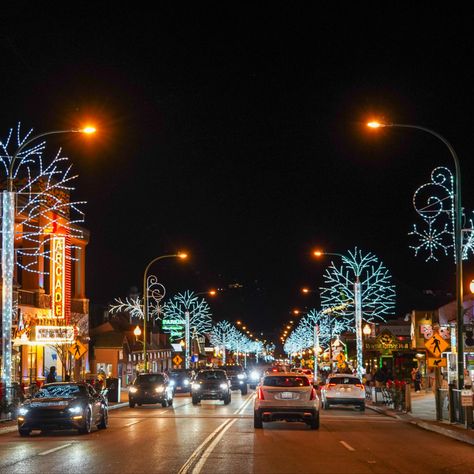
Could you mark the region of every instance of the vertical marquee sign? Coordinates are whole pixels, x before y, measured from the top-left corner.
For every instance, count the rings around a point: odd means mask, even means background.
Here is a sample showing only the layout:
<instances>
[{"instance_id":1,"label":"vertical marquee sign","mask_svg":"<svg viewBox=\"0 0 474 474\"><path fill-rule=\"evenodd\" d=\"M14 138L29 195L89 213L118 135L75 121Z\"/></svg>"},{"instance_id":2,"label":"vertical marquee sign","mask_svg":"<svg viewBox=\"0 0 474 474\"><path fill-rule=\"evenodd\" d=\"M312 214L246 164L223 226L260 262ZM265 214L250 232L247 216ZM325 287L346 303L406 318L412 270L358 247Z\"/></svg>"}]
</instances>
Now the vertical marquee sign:
<instances>
[{"instance_id":1,"label":"vertical marquee sign","mask_svg":"<svg viewBox=\"0 0 474 474\"><path fill-rule=\"evenodd\" d=\"M52 304L52 313L54 318L65 318L65 237L58 237L56 236L51 239L51 254L52 267L51 276Z\"/></svg>"}]
</instances>

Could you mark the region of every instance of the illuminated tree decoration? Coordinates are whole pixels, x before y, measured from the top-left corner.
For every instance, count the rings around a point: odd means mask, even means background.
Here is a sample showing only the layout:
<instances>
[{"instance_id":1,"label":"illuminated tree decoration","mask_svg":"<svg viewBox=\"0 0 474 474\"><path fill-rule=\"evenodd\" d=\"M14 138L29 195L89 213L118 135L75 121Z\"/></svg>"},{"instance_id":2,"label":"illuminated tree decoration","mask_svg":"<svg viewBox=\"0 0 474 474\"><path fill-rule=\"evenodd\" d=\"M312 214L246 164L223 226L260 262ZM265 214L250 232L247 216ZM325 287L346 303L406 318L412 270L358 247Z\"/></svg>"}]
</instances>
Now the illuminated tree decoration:
<instances>
[{"instance_id":1,"label":"illuminated tree decoration","mask_svg":"<svg viewBox=\"0 0 474 474\"><path fill-rule=\"evenodd\" d=\"M416 256L421 253L426 253L426 261L437 261L440 254L447 256L452 252L454 259L454 221L455 217L454 210L454 179L450 170L445 167L436 167L431 174L431 181L419 187L413 195L413 207L423 221L424 228L419 229L415 223L409 235L414 236L417 241L416 245L410 245ZM463 259L468 259L470 253L474 252L474 246L473 223L472 218L467 219L464 214L465 226L463 233Z\"/></svg>"},{"instance_id":2,"label":"illuminated tree decoration","mask_svg":"<svg viewBox=\"0 0 474 474\"><path fill-rule=\"evenodd\" d=\"M223 363L226 364L226 350L232 350L236 339L238 337L239 331L229 322L224 320L219 322L215 325L213 327L210 334L210 341L213 346L217 347L222 348L223 352Z\"/></svg>"},{"instance_id":3,"label":"illuminated tree decoration","mask_svg":"<svg viewBox=\"0 0 474 474\"><path fill-rule=\"evenodd\" d=\"M162 308L163 319L169 319L185 321L187 311L189 314L189 327L191 333L201 336L210 333L212 329L211 309L205 299L197 296L191 291L187 290L183 293L179 293L165 303Z\"/></svg>"}]
</instances>

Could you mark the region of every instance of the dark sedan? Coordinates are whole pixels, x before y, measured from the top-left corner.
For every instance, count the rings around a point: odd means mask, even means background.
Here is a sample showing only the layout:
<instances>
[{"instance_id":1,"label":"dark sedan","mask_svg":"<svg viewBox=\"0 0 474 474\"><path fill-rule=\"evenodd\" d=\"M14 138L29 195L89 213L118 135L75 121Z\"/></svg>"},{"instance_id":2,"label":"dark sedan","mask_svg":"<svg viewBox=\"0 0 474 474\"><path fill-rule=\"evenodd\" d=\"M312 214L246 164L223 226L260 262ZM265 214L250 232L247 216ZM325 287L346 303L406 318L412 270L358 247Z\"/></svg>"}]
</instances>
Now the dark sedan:
<instances>
[{"instance_id":1,"label":"dark sedan","mask_svg":"<svg viewBox=\"0 0 474 474\"><path fill-rule=\"evenodd\" d=\"M203 370L199 371L194 380L191 387L192 401L193 405L197 405L202 400L223 400L225 405L229 404L231 401L231 393L230 382L224 370L215 370L211 369L209 370Z\"/></svg>"},{"instance_id":2,"label":"dark sedan","mask_svg":"<svg viewBox=\"0 0 474 474\"><path fill-rule=\"evenodd\" d=\"M192 370L182 369L178 369L170 372L169 376L170 380L170 384L171 384L175 393L191 392L191 382L193 378L194 374Z\"/></svg>"},{"instance_id":3,"label":"dark sedan","mask_svg":"<svg viewBox=\"0 0 474 474\"><path fill-rule=\"evenodd\" d=\"M150 374L139 374L133 383L129 388L129 405L132 409L136 405L161 403L163 407L171 406L173 403L173 389L168 377L162 373L152 373Z\"/></svg>"},{"instance_id":4,"label":"dark sedan","mask_svg":"<svg viewBox=\"0 0 474 474\"><path fill-rule=\"evenodd\" d=\"M40 430L75 429L84 434L90 433L94 424L99 429L106 429L108 422L108 409L107 400L90 385L86 383L53 383L44 385L32 398L28 399L20 406L17 417L19 434L23 436L28 436L32 430Z\"/></svg>"}]
</instances>

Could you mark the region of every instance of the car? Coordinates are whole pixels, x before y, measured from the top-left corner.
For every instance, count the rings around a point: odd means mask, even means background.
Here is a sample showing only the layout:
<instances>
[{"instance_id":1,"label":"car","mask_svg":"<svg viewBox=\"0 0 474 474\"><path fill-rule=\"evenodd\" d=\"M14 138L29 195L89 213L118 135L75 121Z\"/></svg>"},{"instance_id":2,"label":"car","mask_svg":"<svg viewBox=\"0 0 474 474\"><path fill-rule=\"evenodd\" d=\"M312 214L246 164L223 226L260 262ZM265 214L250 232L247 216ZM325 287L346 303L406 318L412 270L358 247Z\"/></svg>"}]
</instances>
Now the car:
<instances>
[{"instance_id":1,"label":"car","mask_svg":"<svg viewBox=\"0 0 474 474\"><path fill-rule=\"evenodd\" d=\"M230 381L231 386L231 390L240 390L242 395L246 395L248 393L247 376L242 366L238 365L225 365L218 368L225 370L228 377Z\"/></svg>"},{"instance_id":2,"label":"car","mask_svg":"<svg viewBox=\"0 0 474 474\"><path fill-rule=\"evenodd\" d=\"M257 389L257 395L254 402L254 428L259 429L263 428L263 422L284 421L306 422L313 430L319 429L320 422L319 409L319 400L316 390L310 383L308 378L304 375L297 374L293 372L275 372L264 376L263 380Z\"/></svg>"},{"instance_id":3,"label":"car","mask_svg":"<svg viewBox=\"0 0 474 474\"><path fill-rule=\"evenodd\" d=\"M363 412L365 409L365 399L366 397L365 388L358 376L349 374L333 374L328 376L326 383L321 389L321 397L323 409L329 409L331 405L353 405L357 407Z\"/></svg>"},{"instance_id":4,"label":"car","mask_svg":"<svg viewBox=\"0 0 474 474\"><path fill-rule=\"evenodd\" d=\"M256 368L255 368L250 371L248 378L249 384L250 389L255 389L259 383L262 376L262 371Z\"/></svg>"},{"instance_id":5,"label":"car","mask_svg":"<svg viewBox=\"0 0 474 474\"><path fill-rule=\"evenodd\" d=\"M174 369L169 374L170 383L173 388L174 393L186 393L191 391L191 383L194 376L194 371L185 369Z\"/></svg>"},{"instance_id":6,"label":"car","mask_svg":"<svg viewBox=\"0 0 474 474\"><path fill-rule=\"evenodd\" d=\"M194 379L191 387L192 401L193 405L197 405L202 400L223 400L225 405L231 403L231 389L230 382L225 371L221 369L206 369L198 372Z\"/></svg>"},{"instance_id":7,"label":"car","mask_svg":"<svg viewBox=\"0 0 474 474\"><path fill-rule=\"evenodd\" d=\"M17 423L20 436L29 436L32 430L46 430L77 429L80 434L89 434L94 425L99 429L106 429L108 425L108 406L107 399L90 385L84 382L77 383L69 382L44 384L32 398L28 398L18 409Z\"/></svg>"},{"instance_id":8,"label":"car","mask_svg":"<svg viewBox=\"0 0 474 474\"><path fill-rule=\"evenodd\" d=\"M148 373L146 374L139 374L129 388L129 404L130 408L134 408L136 405L161 403L162 407L165 407L173 405L173 387L170 383L169 379L165 373Z\"/></svg>"}]
</instances>

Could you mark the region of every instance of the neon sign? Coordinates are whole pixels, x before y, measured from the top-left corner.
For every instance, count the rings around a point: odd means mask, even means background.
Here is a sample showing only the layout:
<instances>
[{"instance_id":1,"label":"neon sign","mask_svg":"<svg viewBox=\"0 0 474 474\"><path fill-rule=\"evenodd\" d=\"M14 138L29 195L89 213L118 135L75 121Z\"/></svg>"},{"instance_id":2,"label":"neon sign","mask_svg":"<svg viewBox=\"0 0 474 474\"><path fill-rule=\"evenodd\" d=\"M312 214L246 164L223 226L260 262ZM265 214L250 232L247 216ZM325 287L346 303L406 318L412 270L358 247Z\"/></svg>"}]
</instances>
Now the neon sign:
<instances>
[{"instance_id":1,"label":"neon sign","mask_svg":"<svg viewBox=\"0 0 474 474\"><path fill-rule=\"evenodd\" d=\"M65 286L65 237L52 237L51 241L52 265L51 283L52 293L52 309L53 317L60 318L64 318L65 310L64 298L65 294L64 290Z\"/></svg>"},{"instance_id":2,"label":"neon sign","mask_svg":"<svg viewBox=\"0 0 474 474\"><path fill-rule=\"evenodd\" d=\"M74 326L36 326L35 330L36 342L39 343L66 343L74 341Z\"/></svg>"}]
</instances>

